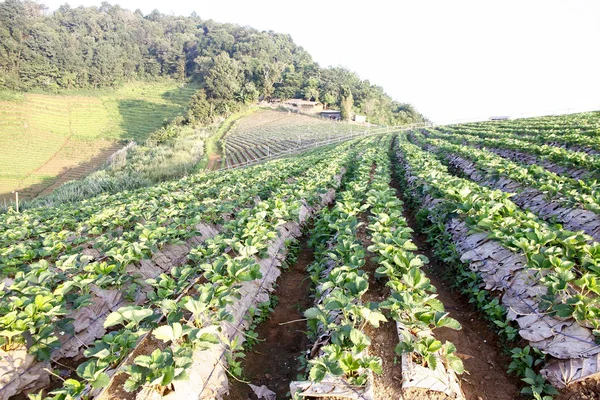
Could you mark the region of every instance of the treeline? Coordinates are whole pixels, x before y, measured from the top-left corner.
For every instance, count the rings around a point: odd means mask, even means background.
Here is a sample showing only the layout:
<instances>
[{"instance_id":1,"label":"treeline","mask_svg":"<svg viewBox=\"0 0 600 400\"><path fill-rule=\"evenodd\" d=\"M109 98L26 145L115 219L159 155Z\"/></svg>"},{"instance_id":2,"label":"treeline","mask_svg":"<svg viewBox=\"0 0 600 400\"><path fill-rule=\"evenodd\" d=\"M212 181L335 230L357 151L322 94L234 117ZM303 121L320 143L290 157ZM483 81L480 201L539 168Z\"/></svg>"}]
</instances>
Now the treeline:
<instances>
[{"instance_id":1,"label":"treeline","mask_svg":"<svg viewBox=\"0 0 600 400\"><path fill-rule=\"evenodd\" d=\"M410 105L394 102L381 88L361 79L354 73L342 68L321 68L302 47L296 45L289 35L258 31L251 28L205 20L195 15L188 17L166 15L156 11L144 16L140 10L133 12L104 2L99 8L62 6L53 13L47 13L44 5L28 0L6 0L0 4L0 87L15 90L30 90L38 88L54 91L66 89L111 87L136 79L150 80L166 77L184 81L199 81L203 88L194 96L188 117L189 122L210 122L215 115L226 114L236 109L239 104L253 102L260 98L299 98L320 101L332 108L340 108L347 118L354 112L367 115L371 123L396 124L419 122L424 118Z\"/></svg>"}]
</instances>

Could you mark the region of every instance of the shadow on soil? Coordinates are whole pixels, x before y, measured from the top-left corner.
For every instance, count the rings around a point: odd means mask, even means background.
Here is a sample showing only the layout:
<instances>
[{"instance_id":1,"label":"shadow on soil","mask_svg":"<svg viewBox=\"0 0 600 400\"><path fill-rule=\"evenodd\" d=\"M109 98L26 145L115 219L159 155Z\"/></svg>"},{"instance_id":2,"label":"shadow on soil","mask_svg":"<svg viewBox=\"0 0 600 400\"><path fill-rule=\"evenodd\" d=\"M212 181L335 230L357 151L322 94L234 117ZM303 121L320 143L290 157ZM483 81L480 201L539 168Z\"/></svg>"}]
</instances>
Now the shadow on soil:
<instances>
[{"instance_id":1,"label":"shadow on soil","mask_svg":"<svg viewBox=\"0 0 600 400\"><path fill-rule=\"evenodd\" d=\"M308 265L314 261L313 251L306 244L305 237L296 262L288 271L283 272L278 281L278 286L274 294L278 296L279 301L269 319L260 324L256 330L260 342L253 347L246 355L243 365L244 377L248 382L258 386L264 385L276 393L277 399L288 399L289 386L290 382L296 379L301 367L299 357L308 347L309 341L306 331L306 323L302 311L312 306L313 300L310 296L310 282L306 270ZM258 399L247 384L232 379L228 400L241 400Z\"/></svg>"}]
</instances>

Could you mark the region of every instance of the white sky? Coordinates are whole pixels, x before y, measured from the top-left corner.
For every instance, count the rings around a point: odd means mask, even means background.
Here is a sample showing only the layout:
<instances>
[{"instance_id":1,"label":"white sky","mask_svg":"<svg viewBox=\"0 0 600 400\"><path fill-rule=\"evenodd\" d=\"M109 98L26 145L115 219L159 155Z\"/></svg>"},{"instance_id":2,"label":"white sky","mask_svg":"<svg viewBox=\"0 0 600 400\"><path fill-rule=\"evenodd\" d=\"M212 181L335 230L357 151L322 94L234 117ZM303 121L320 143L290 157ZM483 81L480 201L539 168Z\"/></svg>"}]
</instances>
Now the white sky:
<instances>
[{"instance_id":1,"label":"white sky","mask_svg":"<svg viewBox=\"0 0 600 400\"><path fill-rule=\"evenodd\" d=\"M600 0L475 0L411 0L365 1L343 0L316 1L252 0L169 0L111 0L130 10L140 8L146 15L156 8L163 13L187 15L194 11L202 18L291 34L295 42L306 49L321 66L341 65L355 71L363 78L382 86L395 100L412 103L422 113L436 122L466 119L485 119L493 115L541 114L554 111L600 109ZM100 5L101 0L69 0L69 5ZM39 0L53 11L66 0Z\"/></svg>"}]
</instances>

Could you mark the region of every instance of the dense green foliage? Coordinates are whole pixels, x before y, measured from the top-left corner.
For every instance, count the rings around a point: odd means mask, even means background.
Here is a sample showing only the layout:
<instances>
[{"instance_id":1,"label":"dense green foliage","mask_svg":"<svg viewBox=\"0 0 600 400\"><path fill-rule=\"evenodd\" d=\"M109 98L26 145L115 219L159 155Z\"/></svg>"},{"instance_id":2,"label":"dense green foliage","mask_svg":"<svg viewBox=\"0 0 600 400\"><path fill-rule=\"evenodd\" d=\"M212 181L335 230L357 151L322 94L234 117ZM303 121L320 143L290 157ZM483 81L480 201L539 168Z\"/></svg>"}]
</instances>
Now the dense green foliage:
<instances>
[{"instance_id":1,"label":"dense green foliage","mask_svg":"<svg viewBox=\"0 0 600 400\"><path fill-rule=\"evenodd\" d=\"M248 103L260 98L286 98L299 97L321 101L331 106L341 107L343 99L353 99L354 111L368 115L371 122L396 124L418 122L423 118L410 105L396 103L379 87L362 80L354 73L342 68L321 69L306 51L294 43L289 35L254 30L250 28L204 20L194 15L187 17L167 15L155 11L145 16L138 10L133 12L104 3L99 8L62 6L53 13L45 13L44 6L29 0L6 0L0 4L0 87L16 90L40 89L57 91L62 89L112 87L131 80L169 77L182 81L198 81L204 86L195 97L190 119L205 122L215 114L227 113L239 103Z\"/></svg>"}]
</instances>

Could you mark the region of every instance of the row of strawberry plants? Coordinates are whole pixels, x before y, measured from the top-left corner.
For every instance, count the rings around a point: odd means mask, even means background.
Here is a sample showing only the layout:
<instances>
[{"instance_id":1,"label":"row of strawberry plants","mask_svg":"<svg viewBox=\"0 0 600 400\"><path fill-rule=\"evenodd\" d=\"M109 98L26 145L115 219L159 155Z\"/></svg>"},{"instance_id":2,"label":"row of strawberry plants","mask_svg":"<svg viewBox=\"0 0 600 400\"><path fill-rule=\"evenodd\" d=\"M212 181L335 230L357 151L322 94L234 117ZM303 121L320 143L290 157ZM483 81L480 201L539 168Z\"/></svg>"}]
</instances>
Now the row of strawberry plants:
<instances>
[{"instance_id":1,"label":"row of strawberry plants","mask_svg":"<svg viewBox=\"0 0 600 400\"><path fill-rule=\"evenodd\" d=\"M457 204L457 212L464 216L469 226L480 231L490 232L494 238L511 250L523 252L528 258L528 266L543 272L540 282L544 283L555 297L547 306L547 310L563 317L573 317L583 324L590 325L597 329L600 324L596 317L599 311L596 299L587 296L589 292L600 293L600 289L595 286L595 280L600 274L600 244L591 241L587 235L568 231L541 221L530 213L524 212L511 202L508 195L482 187L476 183L450 175L446 167L431 154L405 141L401 141L400 145L410 165L425 179L432 185L426 188L432 196L439 197ZM573 293L573 288L577 288L577 293Z\"/></svg>"},{"instance_id":2,"label":"row of strawberry plants","mask_svg":"<svg viewBox=\"0 0 600 400\"><path fill-rule=\"evenodd\" d=\"M600 112L589 112L561 115L552 115L536 117L514 119L510 120L487 122L480 122L466 123L462 125L474 128L491 126L506 129L518 129L523 128L534 129L539 131L558 130L565 128L582 130L597 131L600 126Z\"/></svg>"},{"instance_id":3,"label":"row of strawberry plants","mask_svg":"<svg viewBox=\"0 0 600 400\"><path fill-rule=\"evenodd\" d=\"M272 182L276 182L299 173L305 167L300 163L287 163L285 167L270 168L263 166L253 169L255 173L247 179L241 179L244 175L239 171L225 174L228 179L217 179L206 188L198 188L192 183L182 180L180 190L154 198L136 199L126 193L119 194L132 202L126 204L117 204L103 208L93 207L94 211L87 218L80 221L73 229L55 225L52 219L47 220L33 209L22 214L11 216L15 223L24 224L14 229L8 228L3 232L5 247L0 248L1 271L9 274L27 267L31 263L42 258L51 261L58 261L78 252L91 243L94 247L114 252L119 258L115 257L115 261L125 264L132 261L138 261L161 245L187 239L195 235L194 225L202 222L219 223L222 215L232 212L240 202L251 200L254 196L261 195L270 189L268 185L257 185L262 179ZM240 198L236 203L224 201L232 198ZM77 210L80 204L69 207ZM148 191L154 192L156 188L149 188Z\"/></svg>"},{"instance_id":4,"label":"row of strawberry plants","mask_svg":"<svg viewBox=\"0 0 600 400\"><path fill-rule=\"evenodd\" d=\"M360 223L359 216L369 207L364 203L377 147L365 151L345 185L345 190L338 194L334 208L322 210L312 231L309 243L315 250L316 261L309 266L310 277L315 286L315 306L304 313L308 321L309 337L315 342L307 354L308 381L292 382L290 390L294 398L309 395L323 383L337 387L336 392L353 392L368 397L371 390L371 373L380 373L382 369L379 357L369 356L367 350L372 340L362 331L367 324L377 327L386 319L374 304L365 304L361 299L370 286L367 273L362 269L365 263L365 250L356 233Z\"/></svg>"},{"instance_id":5,"label":"row of strawberry plants","mask_svg":"<svg viewBox=\"0 0 600 400\"><path fill-rule=\"evenodd\" d=\"M427 234L427 240L431 245L435 257L442 262L447 269L445 275L452 280L451 284L458 291L467 297L490 323L505 343L513 346L510 352L512 360L508 368L508 373L515 373L528 385L522 389L522 393L531 395L540 400L550 400L549 395L555 394L556 390L536 371L547 357L538 348L527 346L518 348L519 329L515 327L515 322L509 318L507 309L496 296L492 295L493 288L487 285L475 268L470 268L472 261L467 257L462 258L455 243L456 238L447 225L454 209L450 207L444 207L442 202L435 204L435 199L428 197L423 198L416 181L410 175L409 170L403 162L404 158L401 151L396 147L397 155L396 175L401 185L405 197L416 214L419 230ZM497 259L503 263L507 261L496 255ZM477 242L479 248L488 244ZM461 250L474 251L473 247ZM413 181L412 186L407 182Z\"/></svg>"},{"instance_id":6,"label":"row of strawberry plants","mask_svg":"<svg viewBox=\"0 0 600 400\"><path fill-rule=\"evenodd\" d=\"M112 196L120 198L109 205L105 205L103 201L92 202L92 206L85 202L74 206L64 207L68 213L74 211L79 219L76 226L68 227L58 224L50 217L45 217L46 209L31 210L11 217L11 221L16 225L16 231L6 225L4 234L7 239L7 245L19 246L26 255L26 261L30 262L40 257L53 257L54 252L48 254L48 250L59 247L58 254L64 253L64 248L76 245L90 237L97 240L108 233L111 238L119 238L121 231L136 232L146 225L165 226L172 229L177 229L181 223L189 225L195 221L182 218L191 215L200 215L195 222L202 222L202 210L208 205L219 202L225 196L239 196L251 190L256 181L246 186L242 171L230 171L222 174L212 174L217 178L205 180L198 184L188 178L181 179L172 191L164 193L163 185L146 189L146 191L138 194L125 192ZM287 176L297 174L299 166L289 162L278 167L275 161L274 168L263 166L254 167L251 178L256 180L261 176L274 179L283 179ZM19 259L18 254L5 253L8 249L3 248L3 255L12 259ZM35 239L27 240L19 239L25 235L34 235ZM222 207L220 213L231 212L232 208ZM56 235L63 241L58 241L51 235ZM32 250L41 254L29 254Z\"/></svg>"},{"instance_id":7,"label":"row of strawberry plants","mask_svg":"<svg viewBox=\"0 0 600 400\"><path fill-rule=\"evenodd\" d=\"M589 154L582 152L572 151L558 147L542 144L532 143L522 140L517 137L495 137L491 138L480 132L462 129L458 130L454 128L444 127L440 127L436 130L453 137L459 138L464 142L471 145L476 145L502 149L511 149L535 155L539 157L543 160L547 160L567 167L576 168L585 168L596 174L600 168L600 155ZM427 131L435 133L432 129Z\"/></svg>"},{"instance_id":8,"label":"row of strawberry plants","mask_svg":"<svg viewBox=\"0 0 600 400\"><path fill-rule=\"evenodd\" d=\"M570 361L580 361L595 354L599 350L593 339L598 336L599 312L597 295L599 291L596 285L598 244L589 244L589 237L560 229L542 222L530 214L520 211L504 194L486 189L466 180L451 176L443 165L433 156L402 140L399 145L402 155L410 169L410 182L422 182L417 186L422 196L440 201L447 206L446 216L455 210L459 218L446 228L459 240L462 235L463 259L483 260L482 264L470 264L475 268L480 268L487 277L486 285L502 292L501 302L511 305L511 319L516 320L520 327L520 334L534 346L558 358ZM480 255L473 249L469 254L469 248L487 242L492 249L497 242L513 255L503 255L503 262L499 264L491 258L493 267L485 267L489 254ZM482 236L467 234L474 231L482 232ZM570 346L560 347L560 342L568 342ZM552 330L543 325L556 326ZM490 268L500 268L497 272ZM536 313L530 316L532 310Z\"/></svg>"},{"instance_id":9,"label":"row of strawberry plants","mask_svg":"<svg viewBox=\"0 0 600 400\"><path fill-rule=\"evenodd\" d=\"M75 311L90 304L92 297L89 291L92 284L100 288L116 288L132 286L133 276L125 270L132 261L132 257L120 257L122 252L110 247L105 251L109 257L101 257L97 259L84 255L64 255L54 265L44 260L30 265L28 269L17 273L12 283L0 296L0 325L1 329L0 344L5 349L24 344L23 332L28 332L32 337L29 350L41 360L47 360L52 350L61 345L53 329L54 322L66 332L70 332L67 326L70 320L59 317L69 310ZM259 193L268 195L282 184L282 179L299 169L280 168L284 173L269 176L251 177L245 181L250 187L240 183L240 187L251 189L241 196L237 197L237 192L226 186L222 188L222 202L218 203L213 199L209 199L203 210L206 215L216 218L220 216L219 210L246 207L252 204L252 199ZM31 311L26 317L25 312L35 300L35 296L46 299L43 307L38 305L39 313ZM301 168L306 168L321 158L308 157ZM45 314L41 311L46 308L54 311L50 314ZM152 232L144 236L149 237ZM299 164L294 161L290 164Z\"/></svg>"},{"instance_id":10,"label":"row of strawberry plants","mask_svg":"<svg viewBox=\"0 0 600 400\"><path fill-rule=\"evenodd\" d=\"M595 182L586 182L565 177L546 170L538 166L524 166L496 155L484 149L480 149L469 146L462 145L459 138L440 135L430 139L423 139L419 133L414 132L420 143L426 143L434 146L448 153L455 153L476 163L477 167L492 176L500 176L504 175L522 184L533 187L546 192L551 196L560 196L569 201L571 205L575 205L600 214L600 185Z\"/></svg>"},{"instance_id":11,"label":"row of strawberry plants","mask_svg":"<svg viewBox=\"0 0 600 400\"><path fill-rule=\"evenodd\" d=\"M253 210L255 220L240 215L236 221L238 229L232 238L223 241L217 237L208 244L201 253L195 253L195 263L210 261L204 265L205 276L213 286L222 287L223 283L219 281L219 275L226 271L231 275L231 268L227 265L233 261L226 250L231 249L239 255L233 259L241 263L241 271L255 278L246 280L237 290L243 297L235 303L227 304L218 309L219 315L227 317L219 321L218 327L220 346L205 351L204 360L209 360L194 367L195 375L200 374L203 388L196 387L196 393L205 391L222 395L227 385L222 382L225 365L238 365L236 358L245 339L243 332L252 322L249 310L255 308L259 302L256 297L250 299L255 303L247 304L260 279L261 283L255 294L266 299L267 295L279 273L277 266L281 264L276 258L279 253L278 246L283 246L285 237L291 239L301 233L297 227L307 222L314 209L319 209L328 198L326 188L337 187L345 165L352 156L351 152L339 152L331 156L326 167L316 166L310 169L311 175L290 183L267 202L270 206L263 209ZM208 361L214 361L214 365L209 365ZM175 396L177 396L177 385L175 385ZM221 346L225 350L220 353ZM236 272L235 277L241 276Z\"/></svg>"},{"instance_id":12,"label":"row of strawberry plants","mask_svg":"<svg viewBox=\"0 0 600 400\"><path fill-rule=\"evenodd\" d=\"M593 151L600 151L600 141L598 135L598 129L590 126L578 125L572 125L567 123L548 125L531 125L526 120L507 125L501 125L493 123L485 123L458 125L450 127L460 131L464 130L468 132L480 132L490 138L497 137L511 137L520 139L528 142L542 145L543 144L571 148L580 148Z\"/></svg>"},{"instance_id":13,"label":"row of strawberry plants","mask_svg":"<svg viewBox=\"0 0 600 400\"><path fill-rule=\"evenodd\" d=\"M434 337L433 330L440 327L460 330L462 326L445 311L443 303L437 300L434 287L421 269L428 261L426 257L416 254L417 247L412 241L412 232L403 216L403 203L397 197L394 189L390 187L391 169L388 151L379 151L376 160L376 167L367 197L370 213L368 229L372 232L372 244L368 250L378 255L377 277L385 277L392 294L379 306L389 313L396 322L399 335L399 343L394 350L402 357L403 388L415 387L442 392L454 398L464 398L456 374L463 374L464 368L461 360L456 354L456 347L450 342L443 343Z\"/></svg>"},{"instance_id":14,"label":"row of strawberry plants","mask_svg":"<svg viewBox=\"0 0 600 400\"><path fill-rule=\"evenodd\" d=\"M208 190L217 190L223 182L227 182L231 179L228 174L221 175L197 174L177 181L160 184L153 187L121 192L117 194L99 196L81 201L75 206L66 204L55 207L43 207L27 210L21 213L10 213L0 216L0 225L5 233L0 238L0 242L3 246L14 242L37 237L49 232L57 232L63 230L68 230L77 234L86 232L90 229L90 234L100 234L115 227L133 225L142 218L137 214L153 210L153 205L155 201L166 204L177 201L180 196L182 200L193 200L185 196L191 195L200 197ZM131 207L132 215L128 216L125 211L127 206Z\"/></svg>"},{"instance_id":15,"label":"row of strawberry plants","mask_svg":"<svg viewBox=\"0 0 600 400\"><path fill-rule=\"evenodd\" d=\"M41 360L48 360L54 349L61 346L57 332L62 330L64 335L72 334L69 324L70 320L62 317L68 309L77 312L83 307L87 307L93 299L88 292L92 284L101 285L100 280L104 279L102 286L115 287L124 286L134 290L138 287L154 286L160 291L165 292L164 288L170 288L173 293L182 288L174 283L185 284L186 280L182 278L181 270L174 270L174 277L161 277L159 282L132 284L131 280L136 278L127 273L122 273L120 269L110 269L106 271L107 275L97 274L85 270L86 265L77 265L77 262L86 262L81 257L72 261L71 269L62 264L52 269L44 261L34 265L28 273L19 273L11 286L1 293L2 300L2 347L6 350L22 347L27 337L28 350ZM325 167L329 164L329 160L320 165L314 157L309 157L304 160L304 168ZM271 185L273 191L284 183L279 180L272 182L268 180L262 182L266 185ZM337 153L331 150L323 152L323 157ZM109 282L105 279L111 276L115 278ZM293 160L289 163L296 164L299 160ZM156 300L152 296L149 292L150 300ZM80 271L80 266L85 271Z\"/></svg>"},{"instance_id":16,"label":"row of strawberry plants","mask_svg":"<svg viewBox=\"0 0 600 400\"><path fill-rule=\"evenodd\" d=\"M149 320L139 319L140 325L131 327L131 321L121 318L128 309L111 314L107 320L108 325L123 325L122 330L134 329L138 331L153 328L153 336L169 345L166 350L140 355L122 369L129 375L125 385L125 390L134 390L143 385L167 387L176 381L186 379L186 371L196 368L192 359L193 351L218 352L221 347L228 348L226 361L218 359L214 367L235 361L236 348L244 339L237 333L244 328L240 324L232 332L232 325L241 323L245 316L239 300L240 294L244 300L249 289L253 289L258 281L268 279L272 284L271 267L260 260L269 256L270 244L281 234L287 220L294 221L301 217L300 211L304 204L313 205L321 199L320 190L335 183L335 176L349 155L343 151L329 160L327 166L315 165L304 176L293 182L284 184L267 200L261 202L254 208L242 210L227 226L226 233L209 240L200 248L192 252L190 257L196 266L194 270L203 273L205 282L193 288L197 295L178 298L180 290L163 291L163 295L154 297L152 306L133 311L148 314ZM106 363L96 357L84 364L80 374L92 384L99 384L97 379L89 380L90 377L101 376L100 383L104 384ZM164 322L158 326L155 319L161 316ZM76 384L72 383L83 391L84 383ZM201 369L205 373L208 368L205 364ZM63 396L64 392L56 392L56 396ZM219 346L208 346L216 341ZM71 390L66 385L62 390ZM78 393L68 395L76 397Z\"/></svg>"},{"instance_id":17,"label":"row of strawberry plants","mask_svg":"<svg viewBox=\"0 0 600 400\"><path fill-rule=\"evenodd\" d=\"M517 192L513 201L521 207L529 209L541 218L546 219L553 218L560 222L569 230L578 231L582 230L597 240L600 239L600 200L597 193L600 186L593 182L589 184L581 180L576 180L560 176L536 165L530 166L522 166L487 151L452 143L439 139L425 139L418 133L412 133L411 137L415 143L425 147L439 155L444 162L453 166L480 184L510 193Z\"/></svg>"}]
</instances>

